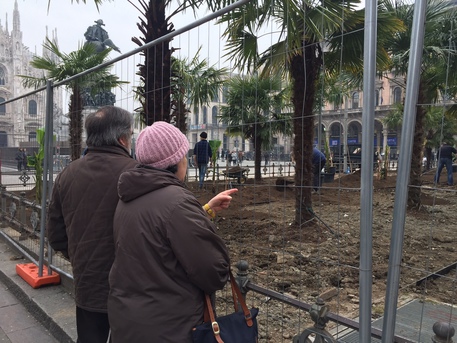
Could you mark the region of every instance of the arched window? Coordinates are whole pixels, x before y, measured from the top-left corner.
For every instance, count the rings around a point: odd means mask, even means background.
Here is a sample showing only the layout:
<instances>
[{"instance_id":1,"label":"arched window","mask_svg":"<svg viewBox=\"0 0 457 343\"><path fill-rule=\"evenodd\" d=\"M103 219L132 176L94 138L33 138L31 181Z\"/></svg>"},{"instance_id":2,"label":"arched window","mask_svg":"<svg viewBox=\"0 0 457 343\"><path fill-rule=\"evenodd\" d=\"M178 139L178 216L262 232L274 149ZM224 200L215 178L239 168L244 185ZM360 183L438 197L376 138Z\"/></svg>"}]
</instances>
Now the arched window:
<instances>
[{"instance_id":1,"label":"arched window","mask_svg":"<svg viewBox=\"0 0 457 343\"><path fill-rule=\"evenodd\" d=\"M0 147L6 147L8 146L7 139L7 132L4 131L0 131Z\"/></svg>"},{"instance_id":2,"label":"arched window","mask_svg":"<svg viewBox=\"0 0 457 343\"><path fill-rule=\"evenodd\" d=\"M398 104L401 103L401 98L402 94L401 89L400 87L395 87L393 93L393 102L394 104Z\"/></svg>"},{"instance_id":3,"label":"arched window","mask_svg":"<svg viewBox=\"0 0 457 343\"><path fill-rule=\"evenodd\" d=\"M330 129L330 133L331 137L340 137L341 135L341 126L338 124L333 124Z\"/></svg>"},{"instance_id":4,"label":"arched window","mask_svg":"<svg viewBox=\"0 0 457 343\"><path fill-rule=\"evenodd\" d=\"M205 105L203 108L203 124L207 124L208 118L207 112L207 108Z\"/></svg>"},{"instance_id":5,"label":"arched window","mask_svg":"<svg viewBox=\"0 0 457 343\"><path fill-rule=\"evenodd\" d=\"M30 100L28 104L28 112L30 116L36 116L37 114L37 102L34 100Z\"/></svg>"},{"instance_id":6,"label":"arched window","mask_svg":"<svg viewBox=\"0 0 457 343\"><path fill-rule=\"evenodd\" d=\"M6 77L5 72L3 68L0 68L0 85L5 85L6 83Z\"/></svg>"},{"instance_id":7,"label":"arched window","mask_svg":"<svg viewBox=\"0 0 457 343\"><path fill-rule=\"evenodd\" d=\"M352 95L352 108L355 109L359 107L359 94L358 92L354 92Z\"/></svg>"},{"instance_id":8,"label":"arched window","mask_svg":"<svg viewBox=\"0 0 457 343\"><path fill-rule=\"evenodd\" d=\"M1 104L0 107L0 115L6 115L6 106L5 104ZM0 97L0 103L5 101L6 100L2 97Z\"/></svg>"},{"instance_id":9,"label":"arched window","mask_svg":"<svg viewBox=\"0 0 457 343\"><path fill-rule=\"evenodd\" d=\"M36 141L36 132L29 132L29 141Z\"/></svg>"},{"instance_id":10,"label":"arched window","mask_svg":"<svg viewBox=\"0 0 457 343\"><path fill-rule=\"evenodd\" d=\"M212 111L212 123L213 125L217 125L218 121L217 114L218 116L218 110L217 106L213 106Z\"/></svg>"},{"instance_id":11,"label":"arched window","mask_svg":"<svg viewBox=\"0 0 457 343\"><path fill-rule=\"evenodd\" d=\"M349 124L348 127L348 137L358 137L359 133L359 129L357 125L355 124Z\"/></svg>"}]
</instances>

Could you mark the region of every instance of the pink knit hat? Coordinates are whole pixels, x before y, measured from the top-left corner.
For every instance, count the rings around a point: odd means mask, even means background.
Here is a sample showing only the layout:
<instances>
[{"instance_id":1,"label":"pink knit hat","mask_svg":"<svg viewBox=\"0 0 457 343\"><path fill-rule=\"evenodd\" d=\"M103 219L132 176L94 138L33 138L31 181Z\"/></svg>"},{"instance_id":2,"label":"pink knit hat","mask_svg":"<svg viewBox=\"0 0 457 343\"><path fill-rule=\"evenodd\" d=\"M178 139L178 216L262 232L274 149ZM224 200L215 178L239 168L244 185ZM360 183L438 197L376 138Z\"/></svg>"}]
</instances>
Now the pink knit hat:
<instances>
[{"instance_id":1,"label":"pink knit hat","mask_svg":"<svg viewBox=\"0 0 457 343\"><path fill-rule=\"evenodd\" d=\"M164 121L158 121L147 127L141 131L138 137L135 150L137 159L140 163L161 169L165 169L178 163L187 153L189 149L189 144L185 135L176 127Z\"/></svg>"}]
</instances>

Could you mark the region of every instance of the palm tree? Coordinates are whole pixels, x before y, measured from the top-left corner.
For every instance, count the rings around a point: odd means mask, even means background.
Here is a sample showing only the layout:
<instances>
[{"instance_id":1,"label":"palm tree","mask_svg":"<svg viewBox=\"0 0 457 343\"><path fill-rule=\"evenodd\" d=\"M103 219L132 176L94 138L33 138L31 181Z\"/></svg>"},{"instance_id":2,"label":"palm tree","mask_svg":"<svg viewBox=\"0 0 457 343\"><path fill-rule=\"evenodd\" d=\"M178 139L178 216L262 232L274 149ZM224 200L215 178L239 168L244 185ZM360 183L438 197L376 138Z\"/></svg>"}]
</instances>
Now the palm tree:
<instances>
[{"instance_id":1,"label":"palm tree","mask_svg":"<svg viewBox=\"0 0 457 343\"><path fill-rule=\"evenodd\" d=\"M255 157L255 180L261 180L261 166L262 148L269 149L271 142L271 137L277 133L281 133L287 135L291 134L291 114L282 112L287 105L287 95L288 89L283 87L281 79L278 77L269 78L255 75L244 77L236 76L227 82L228 89L227 100L227 105L221 108L221 122L228 125L227 134L231 136L241 136L252 141L254 145Z\"/></svg>"},{"instance_id":2,"label":"palm tree","mask_svg":"<svg viewBox=\"0 0 457 343\"><path fill-rule=\"evenodd\" d=\"M171 95L171 120L183 133L187 133L187 114L201 106L207 104L218 95L227 73L226 68L218 69L213 66L208 66L207 60L199 60L199 50L196 54L190 61L186 58L182 59L172 57Z\"/></svg>"},{"instance_id":3,"label":"palm tree","mask_svg":"<svg viewBox=\"0 0 457 343\"><path fill-rule=\"evenodd\" d=\"M409 187L408 194L408 208L421 208L420 194L423 149L426 137L425 123L427 110L427 106L440 100L441 95L446 94L449 88L455 88L455 82L457 74L457 50L454 44L454 38L457 33L457 23L455 10L445 1L431 1L427 6L426 13L423 55L419 88L418 105L416 109L416 120L410 174L410 184L418 187ZM393 36L388 48L392 58L391 70L396 75L406 75L408 67L414 5L394 3L389 3L389 10L404 22L407 29Z\"/></svg>"},{"instance_id":4,"label":"palm tree","mask_svg":"<svg viewBox=\"0 0 457 343\"><path fill-rule=\"evenodd\" d=\"M137 109L142 117L145 124L150 125L156 121L161 120L169 122L173 121L171 114L173 110L172 105L172 86L171 82L172 68L172 54L174 49L170 48L170 41L165 41L158 45L147 49L142 52L144 56L144 63L139 64L140 86L136 88L137 98L142 105L140 109ZM177 2L177 7L172 9L169 16L166 15L166 11L175 2L171 0L128 0L142 15L137 26L143 37L133 37L132 41L140 47L174 31L174 27L170 20L176 15L188 9L195 10L206 3L210 10L215 10L227 5L226 1L214 0L185 0ZM92 0L97 7L107 0ZM181 124L182 118L179 118L178 128ZM50 6L51 0L48 0L48 7ZM79 0L71 0L71 2L75 1L79 4ZM88 0L80 0L84 3Z\"/></svg>"},{"instance_id":5,"label":"palm tree","mask_svg":"<svg viewBox=\"0 0 457 343\"><path fill-rule=\"evenodd\" d=\"M311 162L314 130L314 110L316 95L316 84L323 66L325 52L325 68L336 73L342 72L339 67L353 74L362 73L364 10L355 10L355 6L360 2L351 0L343 2L332 1L318 2L303 0L288 0L280 1L266 0L262 2L253 1L223 18L220 22L228 22L226 33L228 40L228 56L234 58L234 65L240 69L255 70L261 68L262 72L275 74L281 72L290 76L292 87L294 145L293 151L296 161L295 186L297 185L295 222L300 225L313 217L311 192L312 188L312 166ZM383 1L380 1L378 19L378 42L377 58L378 63L389 63L389 57L383 47L384 37L400 29L402 23L384 12ZM279 39L264 51L258 52L260 31L272 23L278 28Z\"/></svg>"},{"instance_id":6,"label":"palm tree","mask_svg":"<svg viewBox=\"0 0 457 343\"><path fill-rule=\"evenodd\" d=\"M47 74L42 77L34 77L21 75L24 87L39 87L44 85L49 78L55 81L62 81L70 77L97 66L106 61L111 49L107 49L99 53L96 52L94 46L90 44L84 45L77 50L68 54L61 52L55 43L48 39L43 46L50 54L47 56L41 57L35 56L30 64L35 68L47 71ZM106 90L127 82L119 81L117 76L109 73L108 68L103 68L89 75L78 78L69 82L66 87L70 94L69 112L70 116L70 138L71 160L76 160L81 156L82 136L83 129L82 120L83 103L82 94L84 89L90 88L92 92L97 93L102 90ZM57 56L58 60L57 59L51 56Z\"/></svg>"},{"instance_id":7,"label":"palm tree","mask_svg":"<svg viewBox=\"0 0 457 343\"><path fill-rule=\"evenodd\" d=\"M431 162L433 158L432 149L440 147L442 140L451 144L454 140L453 136L457 130L457 122L450 112L443 106L434 106L426 109L424 121L425 142L423 146L427 162L425 167L426 171L431 169ZM395 109L391 110L383 120L383 124L392 130L398 131L398 128L402 126L403 114L404 109L402 104L399 104Z\"/></svg>"},{"instance_id":8,"label":"palm tree","mask_svg":"<svg viewBox=\"0 0 457 343\"><path fill-rule=\"evenodd\" d=\"M172 61L171 57L174 49L170 48L170 41L165 41L160 44L144 50L142 53L144 56L144 63L139 64L139 74L142 86L136 89L142 106L141 113L144 118L144 122L149 125L159 120L170 122L171 118L170 114L172 110L172 92L171 87ZM128 0L131 4L139 10L142 15L142 17L137 25L143 36L139 38L134 36L131 40L140 47L174 31L174 25L170 22L174 16L188 9L195 10L206 3L213 11L219 5L219 1L207 0L184 0L177 3L177 7L170 10L170 15L166 16L166 11L175 2L171 0L138 0L139 6L132 0Z\"/></svg>"}]
</instances>

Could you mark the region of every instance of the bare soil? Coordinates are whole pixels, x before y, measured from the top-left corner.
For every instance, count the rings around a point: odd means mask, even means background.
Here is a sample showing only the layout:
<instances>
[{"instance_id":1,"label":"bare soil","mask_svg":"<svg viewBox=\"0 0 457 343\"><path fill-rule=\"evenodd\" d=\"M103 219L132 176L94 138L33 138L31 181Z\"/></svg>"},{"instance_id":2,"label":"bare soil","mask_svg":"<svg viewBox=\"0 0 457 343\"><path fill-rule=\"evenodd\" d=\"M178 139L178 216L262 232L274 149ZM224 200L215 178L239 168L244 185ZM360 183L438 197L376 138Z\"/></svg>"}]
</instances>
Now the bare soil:
<instances>
[{"instance_id":1,"label":"bare soil","mask_svg":"<svg viewBox=\"0 0 457 343\"><path fill-rule=\"evenodd\" d=\"M319 193L313 193L313 209L317 218L299 227L292 225L295 213L295 190L293 184L277 189L276 178L266 178L259 182L251 179L239 187L239 192L235 194L230 209L220 213L216 220L221 236L225 238L234 264L241 259L249 262L249 274L251 282L298 299L312 305L320 295L330 307L330 312L349 318L357 318L359 305L360 229L360 171L349 175L342 175L330 183L325 183ZM433 189L433 171L424 174L421 191L422 207L418 210L406 210L399 296L399 303L415 298L454 304L457 298L457 279L455 267L443 277L429 279L419 284L421 280L457 261L457 205L457 187L442 184ZM373 184L372 277L373 320L383 315L395 197L396 174L390 171L386 180L381 180L375 175ZM256 295L250 292L247 299L260 308L262 313L268 312L268 318L262 317L258 320L262 329L261 341L275 342L286 341L313 324L308 315L290 307L271 305L267 297ZM193 181L188 184L202 204L206 203L214 194L224 189L225 183L221 181L212 186L209 182L206 190L197 190ZM273 325L269 320L279 321ZM281 321L281 329L276 328Z\"/></svg>"}]
</instances>

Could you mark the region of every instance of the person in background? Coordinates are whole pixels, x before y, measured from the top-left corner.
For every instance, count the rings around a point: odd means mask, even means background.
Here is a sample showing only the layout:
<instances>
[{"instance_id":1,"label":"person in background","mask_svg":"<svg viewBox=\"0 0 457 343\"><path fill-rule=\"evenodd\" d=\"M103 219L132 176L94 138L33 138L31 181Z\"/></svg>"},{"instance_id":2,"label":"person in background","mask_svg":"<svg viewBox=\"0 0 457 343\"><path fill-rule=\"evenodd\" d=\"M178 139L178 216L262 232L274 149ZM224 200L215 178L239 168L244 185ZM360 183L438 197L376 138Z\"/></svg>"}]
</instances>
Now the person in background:
<instances>
[{"instance_id":1,"label":"person in background","mask_svg":"<svg viewBox=\"0 0 457 343\"><path fill-rule=\"evenodd\" d=\"M265 164L265 168L269 163L270 157L270 153L268 151L264 153Z\"/></svg>"},{"instance_id":2,"label":"person in background","mask_svg":"<svg viewBox=\"0 0 457 343\"><path fill-rule=\"evenodd\" d=\"M198 169L199 177L199 189L202 189L207 170L208 163L212 156L212 151L210 146L207 140L207 133L203 131L200 135L200 141L195 144L193 152L194 162Z\"/></svg>"},{"instance_id":3,"label":"person in background","mask_svg":"<svg viewBox=\"0 0 457 343\"><path fill-rule=\"evenodd\" d=\"M232 159L232 162L235 167L238 163L238 153L236 151L232 151L231 155Z\"/></svg>"},{"instance_id":4,"label":"person in background","mask_svg":"<svg viewBox=\"0 0 457 343\"><path fill-rule=\"evenodd\" d=\"M28 155L25 147L22 152L23 162L22 161L23 169L29 171L30 169L28 165Z\"/></svg>"},{"instance_id":5,"label":"person in background","mask_svg":"<svg viewBox=\"0 0 457 343\"><path fill-rule=\"evenodd\" d=\"M435 184L439 184L440 175L444 167L446 167L447 173L447 184L451 186L453 185L453 175L452 164L453 154L457 154L457 150L453 147L449 145L445 142L443 142L439 150L438 156L439 160L438 168L434 178Z\"/></svg>"},{"instance_id":6,"label":"person in background","mask_svg":"<svg viewBox=\"0 0 457 343\"><path fill-rule=\"evenodd\" d=\"M313 176L313 188L316 192L320 186L320 173L326 162L326 158L324 154L321 151L314 147L313 150L312 156Z\"/></svg>"},{"instance_id":7,"label":"person in background","mask_svg":"<svg viewBox=\"0 0 457 343\"><path fill-rule=\"evenodd\" d=\"M107 312L107 302L109 290L108 276L114 257L113 228L113 217L118 200L117 187L119 175L124 171L134 167L137 163L130 155L132 135L133 115L127 111L113 106L104 106L94 113L89 114L85 122L87 150L84 157L71 162L56 178L48 211L47 224L47 233L49 242L54 251L59 251L71 261L74 278L78 343L106 343L109 336L109 324Z\"/></svg>"},{"instance_id":8,"label":"person in background","mask_svg":"<svg viewBox=\"0 0 457 343\"><path fill-rule=\"evenodd\" d=\"M17 162L17 170L20 171L22 170L23 160L23 156L22 149L20 148L18 148L18 150L15 155L15 159Z\"/></svg>"},{"instance_id":9,"label":"person in background","mask_svg":"<svg viewBox=\"0 0 457 343\"><path fill-rule=\"evenodd\" d=\"M112 343L138 342L168 342L191 343L192 328L203 321L204 305L204 294L211 294L224 287L228 279L230 261L228 251L222 238L217 235L215 224L211 221L219 211L228 207L231 201L231 194L238 190L231 189L218 194L202 207L196 198L186 187L184 181L187 171L187 153L189 146L186 136L170 123L156 122L139 133L136 146L136 155L140 165L121 174L118 185L119 200L114 220L115 259L109 276L110 288L108 310Z\"/></svg>"}]
</instances>

